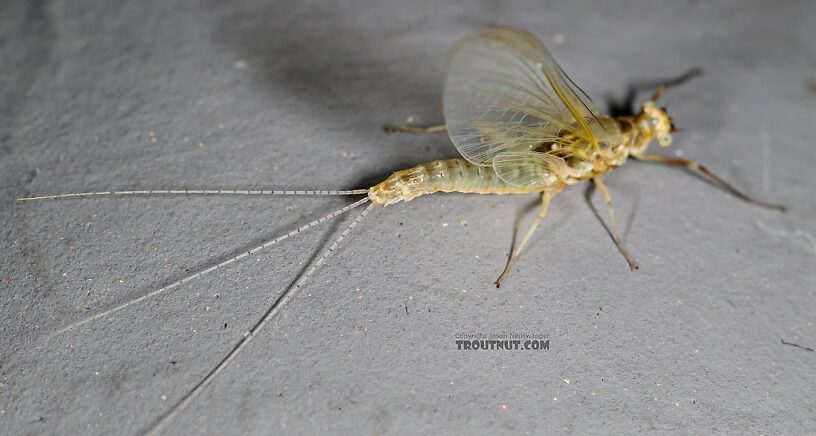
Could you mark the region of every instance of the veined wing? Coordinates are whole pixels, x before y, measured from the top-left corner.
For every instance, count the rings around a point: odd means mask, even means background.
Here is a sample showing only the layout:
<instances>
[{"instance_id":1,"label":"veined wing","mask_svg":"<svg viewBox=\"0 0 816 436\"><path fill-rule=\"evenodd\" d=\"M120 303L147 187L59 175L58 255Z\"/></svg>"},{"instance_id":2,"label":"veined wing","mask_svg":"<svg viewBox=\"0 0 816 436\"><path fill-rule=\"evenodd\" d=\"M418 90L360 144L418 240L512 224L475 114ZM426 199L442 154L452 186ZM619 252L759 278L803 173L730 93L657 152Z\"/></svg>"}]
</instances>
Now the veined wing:
<instances>
[{"instance_id":1,"label":"veined wing","mask_svg":"<svg viewBox=\"0 0 816 436\"><path fill-rule=\"evenodd\" d=\"M501 179L518 186L535 189L543 189L557 184L568 176L569 170L563 158L546 153L531 151L511 151L498 154L493 160L492 165L497 174Z\"/></svg>"},{"instance_id":2,"label":"veined wing","mask_svg":"<svg viewBox=\"0 0 816 436\"><path fill-rule=\"evenodd\" d=\"M528 32L512 28L502 27L489 30L462 42L452 52L449 62L443 103L446 123L451 139L463 157L477 165L490 166L498 155L509 152L526 152L549 149L545 145L558 143L560 156L568 156L574 147L590 147L596 149L619 131L613 123L600 124L603 117L594 106L588 96L569 79L540 41ZM503 179L509 183L523 185L529 181L515 180L506 173Z\"/></svg>"}]
</instances>

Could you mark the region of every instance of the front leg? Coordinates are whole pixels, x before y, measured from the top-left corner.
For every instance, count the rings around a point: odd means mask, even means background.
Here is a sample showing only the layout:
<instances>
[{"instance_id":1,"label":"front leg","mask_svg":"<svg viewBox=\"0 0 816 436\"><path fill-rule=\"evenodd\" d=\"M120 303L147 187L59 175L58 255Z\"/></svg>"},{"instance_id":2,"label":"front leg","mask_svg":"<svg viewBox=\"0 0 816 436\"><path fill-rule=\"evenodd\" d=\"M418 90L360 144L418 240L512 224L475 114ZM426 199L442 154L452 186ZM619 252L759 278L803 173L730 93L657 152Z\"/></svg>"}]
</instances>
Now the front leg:
<instances>
[{"instance_id":1,"label":"front leg","mask_svg":"<svg viewBox=\"0 0 816 436\"><path fill-rule=\"evenodd\" d=\"M658 85L656 89L650 98L650 101L655 102L659 99L664 91L669 88L680 85L696 77L701 76L703 73L702 68L696 67L691 69L679 76L668 80Z\"/></svg>"},{"instance_id":2,"label":"front leg","mask_svg":"<svg viewBox=\"0 0 816 436\"><path fill-rule=\"evenodd\" d=\"M697 161L678 158L658 154L646 153L639 155L633 155L634 158L638 160L655 162L679 166L697 172L737 197L749 203L768 208L783 211L787 210L785 206L768 203L758 200L752 198L738 190L728 183L723 180Z\"/></svg>"}]
</instances>

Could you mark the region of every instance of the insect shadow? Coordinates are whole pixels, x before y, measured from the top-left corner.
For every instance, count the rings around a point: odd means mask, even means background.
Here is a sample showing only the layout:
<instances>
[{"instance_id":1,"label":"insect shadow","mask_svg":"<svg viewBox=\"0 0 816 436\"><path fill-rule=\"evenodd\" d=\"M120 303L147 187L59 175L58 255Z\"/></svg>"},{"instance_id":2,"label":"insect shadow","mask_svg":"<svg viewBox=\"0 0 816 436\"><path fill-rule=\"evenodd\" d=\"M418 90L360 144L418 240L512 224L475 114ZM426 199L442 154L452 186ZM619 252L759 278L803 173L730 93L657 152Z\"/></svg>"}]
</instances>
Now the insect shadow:
<instances>
[{"instance_id":1,"label":"insect shadow","mask_svg":"<svg viewBox=\"0 0 816 436\"><path fill-rule=\"evenodd\" d=\"M412 113L426 121L442 118L441 100L445 47L418 48L416 44L404 43L426 32L443 32L432 24L419 21L401 23L389 29L385 40L376 41L354 24L358 17L344 16L342 10L319 5L305 5L305 10L293 10L285 5L273 2L226 13L217 25L215 36L247 62L249 74L274 103L269 105L292 105L294 113L307 113L317 129L342 129L342 141L359 139L368 143L379 135L385 139L381 126L394 120L395 113L401 118ZM458 157L457 151L441 136L432 136L422 141L412 140L410 148L390 148L391 156L355 182L354 186L372 186L397 170L424 160ZM291 16L290 26L269 26L271 16L282 22L281 16ZM430 65L420 70L413 68L414 64ZM462 23L468 28L476 24ZM302 19L306 13L310 19Z\"/></svg>"},{"instance_id":2,"label":"insect shadow","mask_svg":"<svg viewBox=\"0 0 816 436\"><path fill-rule=\"evenodd\" d=\"M627 87L623 97L617 98L613 96L607 96L607 113L614 118L622 116L635 116L639 109L637 105L637 97L640 92L652 92L658 87L662 85L667 87L671 87L679 85L703 74L702 68L698 67L694 67L679 76L654 80L640 80L631 82Z\"/></svg>"}]
</instances>

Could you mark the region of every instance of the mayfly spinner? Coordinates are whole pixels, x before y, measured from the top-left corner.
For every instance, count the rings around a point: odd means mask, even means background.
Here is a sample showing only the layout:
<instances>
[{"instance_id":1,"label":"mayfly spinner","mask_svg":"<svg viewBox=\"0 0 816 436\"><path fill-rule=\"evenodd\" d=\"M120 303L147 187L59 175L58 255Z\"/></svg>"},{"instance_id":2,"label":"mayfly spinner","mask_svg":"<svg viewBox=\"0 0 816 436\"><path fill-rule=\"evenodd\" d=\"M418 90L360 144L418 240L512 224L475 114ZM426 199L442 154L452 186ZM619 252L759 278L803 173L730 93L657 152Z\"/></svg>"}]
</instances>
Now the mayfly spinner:
<instances>
[{"instance_id":1,"label":"mayfly spinner","mask_svg":"<svg viewBox=\"0 0 816 436\"><path fill-rule=\"evenodd\" d=\"M113 191L65 194L22 198L18 200L32 200L109 195L195 194L278 195L367 195L363 199L259 246L130 301L67 326L54 334L60 333L105 316L225 266L365 203L371 203L297 282L280 297L215 368L153 425L158 430L193 399L212 380L303 285L360 221L375 208L413 199L421 195L443 192L491 194L541 194L541 206L538 216L510 257L495 284L499 286L546 214L550 201L568 185L592 180L602 194L608 207L611 234L615 244L632 269L638 268L622 244L610 194L603 180L603 176L630 158L679 166L695 171L745 201L784 211L783 207L755 200L740 192L697 162L646 152L653 139L663 148L670 146L675 129L671 119L656 103L667 85L661 85L635 116L608 117L597 110L589 98L563 71L540 41L529 33L518 29L504 27L491 29L463 41L455 47L449 61L443 101L445 125L428 127L392 126L391 131L425 132L429 133L446 131L462 157L425 163L394 173L384 181L368 189L336 191L153 190L149 191Z\"/></svg>"}]
</instances>

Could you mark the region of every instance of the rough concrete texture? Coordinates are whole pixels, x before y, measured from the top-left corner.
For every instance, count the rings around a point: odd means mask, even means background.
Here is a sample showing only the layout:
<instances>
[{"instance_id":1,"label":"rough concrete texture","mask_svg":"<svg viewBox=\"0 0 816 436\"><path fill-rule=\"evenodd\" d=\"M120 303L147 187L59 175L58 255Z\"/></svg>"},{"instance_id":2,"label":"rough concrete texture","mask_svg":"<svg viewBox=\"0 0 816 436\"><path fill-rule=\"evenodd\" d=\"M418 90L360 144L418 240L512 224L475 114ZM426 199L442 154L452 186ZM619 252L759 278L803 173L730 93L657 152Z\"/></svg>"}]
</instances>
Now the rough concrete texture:
<instances>
[{"instance_id":1,"label":"rough concrete texture","mask_svg":"<svg viewBox=\"0 0 816 436\"><path fill-rule=\"evenodd\" d=\"M603 108L622 98L629 84L673 76L695 66L703 67L706 75L668 93L671 113L682 130L668 154L696 158L749 194L791 206L787 214L751 206L681 170L633 162L607 177L625 232L625 242L642 267L631 273L577 185L556 198L546 221L502 288L492 287L510 248L515 221L531 222L535 197L435 195L373 212L307 285L223 372L165 428L164 434L293 434L662 433L813 434L816 424L816 353L786 343L816 348L816 227L814 122L816 115L816 7L809 1L652 2L426 1L184 1L7 0L0 4L0 221L2 228L0 371L0 432L7 434L133 434L145 431L205 376L352 218L348 216L195 281L63 334L51 335L61 327L126 302L351 202L348 198L248 198L244 197L98 198L15 204L19 195L95 190L169 188L318 189L367 187L398 168L457 154L444 135L386 135L381 126L411 117L418 122L441 122L441 88L446 52L460 38L497 23L527 27L549 45L563 67ZM548 351L457 351L456 334L512 331L547 335ZM605 221L605 208L597 191L590 202Z\"/></svg>"}]
</instances>

